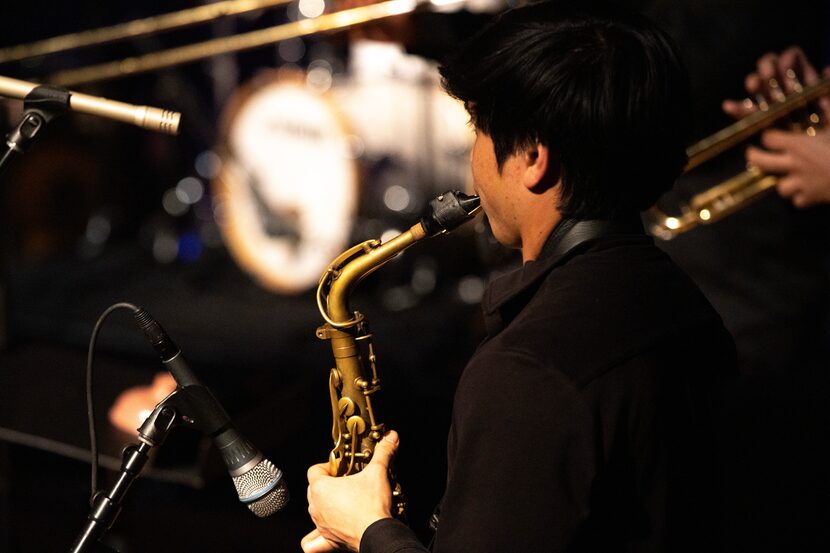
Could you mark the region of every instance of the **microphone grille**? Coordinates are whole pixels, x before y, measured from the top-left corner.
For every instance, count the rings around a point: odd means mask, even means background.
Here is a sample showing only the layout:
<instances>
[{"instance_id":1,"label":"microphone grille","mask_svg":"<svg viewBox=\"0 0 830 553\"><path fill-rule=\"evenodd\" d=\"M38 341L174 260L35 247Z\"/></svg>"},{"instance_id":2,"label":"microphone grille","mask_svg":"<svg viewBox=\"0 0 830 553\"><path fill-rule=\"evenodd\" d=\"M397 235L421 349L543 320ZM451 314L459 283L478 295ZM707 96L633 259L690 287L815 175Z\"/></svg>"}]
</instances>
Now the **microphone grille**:
<instances>
[{"instance_id":1,"label":"microphone grille","mask_svg":"<svg viewBox=\"0 0 830 553\"><path fill-rule=\"evenodd\" d=\"M283 508L289 500L289 493L281 471L270 461L264 458L252 468L241 475L232 478L241 502L245 503L252 512L260 517L268 516Z\"/></svg>"}]
</instances>

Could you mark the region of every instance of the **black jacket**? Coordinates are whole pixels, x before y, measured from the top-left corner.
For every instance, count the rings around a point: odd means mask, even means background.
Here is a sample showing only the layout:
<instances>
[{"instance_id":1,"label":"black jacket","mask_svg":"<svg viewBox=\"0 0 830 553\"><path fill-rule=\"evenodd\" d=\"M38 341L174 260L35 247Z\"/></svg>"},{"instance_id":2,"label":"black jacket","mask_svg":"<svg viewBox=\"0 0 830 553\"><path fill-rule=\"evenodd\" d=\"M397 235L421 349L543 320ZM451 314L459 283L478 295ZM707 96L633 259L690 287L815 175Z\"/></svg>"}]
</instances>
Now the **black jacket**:
<instances>
[{"instance_id":1,"label":"black jacket","mask_svg":"<svg viewBox=\"0 0 830 553\"><path fill-rule=\"evenodd\" d=\"M716 314L693 283L642 233L608 231L563 247L582 223L572 230L563 224L551 235L542 258L498 280L488 288L483 304L489 335L465 368L456 392L448 449L448 479L433 551L439 553L561 551L710 551L717 532L713 515L715 481L710 426L711 397L724 378L735 373L734 344ZM424 550L399 522L388 520L372 524L361 541L361 553Z\"/></svg>"}]
</instances>

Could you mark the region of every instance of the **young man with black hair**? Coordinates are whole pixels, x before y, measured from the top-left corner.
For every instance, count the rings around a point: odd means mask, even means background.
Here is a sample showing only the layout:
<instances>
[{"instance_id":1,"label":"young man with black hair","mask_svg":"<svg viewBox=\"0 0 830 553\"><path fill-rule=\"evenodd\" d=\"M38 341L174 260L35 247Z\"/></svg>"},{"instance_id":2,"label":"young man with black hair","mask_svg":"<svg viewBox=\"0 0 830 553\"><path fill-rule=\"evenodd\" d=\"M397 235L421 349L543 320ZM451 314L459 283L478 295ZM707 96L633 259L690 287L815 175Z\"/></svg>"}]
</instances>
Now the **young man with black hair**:
<instances>
[{"instance_id":1,"label":"young man with black hair","mask_svg":"<svg viewBox=\"0 0 830 553\"><path fill-rule=\"evenodd\" d=\"M734 369L734 347L718 316L690 280L644 234L637 215L669 187L684 165L687 85L683 70L667 37L641 17L616 8L555 1L508 11L466 44L442 70L447 92L465 102L477 135L471 158L475 187L496 239L523 252L524 267L491 283L482 302L489 334L465 368L456 392L448 449L449 471L433 550L437 552L586 551L711 551L714 536L711 444L707 442L708 402L719 382ZM391 518L387 468L399 441L392 431L377 447L371 464L358 475L331 479L324 464L309 469L309 511L317 528L302 541L305 552L347 548L365 553L425 551L405 525Z\"/></svg>"}]
</instances>

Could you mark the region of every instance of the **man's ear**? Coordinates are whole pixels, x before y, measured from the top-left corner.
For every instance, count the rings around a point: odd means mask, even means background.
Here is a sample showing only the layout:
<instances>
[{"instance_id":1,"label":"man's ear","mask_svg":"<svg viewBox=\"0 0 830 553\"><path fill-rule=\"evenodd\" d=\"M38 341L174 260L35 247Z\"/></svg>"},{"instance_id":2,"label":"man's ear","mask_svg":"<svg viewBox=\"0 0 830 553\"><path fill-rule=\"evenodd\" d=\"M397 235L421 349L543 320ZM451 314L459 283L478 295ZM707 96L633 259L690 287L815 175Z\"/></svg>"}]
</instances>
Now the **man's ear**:
<instances>
[{"instance_id":1,"label":"man's ear","mask_svg":"<svg viewBox=\"0 0 830 553\"><path fill-rule=\"evenodd\" d=\"M528 189L535 192L541 192L550 185L554 184L558 181L558 177L548 174L555 166L554 162L551 158L549 148L545 145L537 142L525 148L522 154L524 176L523 181L524 186Z\"/></svg>"}]
</instances>

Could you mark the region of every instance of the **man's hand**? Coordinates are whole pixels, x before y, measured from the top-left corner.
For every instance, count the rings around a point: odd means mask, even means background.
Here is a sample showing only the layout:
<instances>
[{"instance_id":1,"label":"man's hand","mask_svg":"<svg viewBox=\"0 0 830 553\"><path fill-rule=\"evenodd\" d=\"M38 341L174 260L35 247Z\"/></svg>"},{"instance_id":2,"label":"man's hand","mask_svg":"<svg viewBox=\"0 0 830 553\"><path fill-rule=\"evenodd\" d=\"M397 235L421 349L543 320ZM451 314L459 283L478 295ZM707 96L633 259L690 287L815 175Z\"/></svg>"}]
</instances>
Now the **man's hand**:
<instances>
[{"instance_id":1,"label":"man's hand","mask_svg":"<svg viewBox=\"0 0 830 553\"><path fill-rule=\"evenodd\" d=\"M746 154L747 161L766 173L780 175L776 189L780 195L791 200L795 207L803 208L822 203L830 203L830 130L825 129L812 136L803 133L772 130L763 133L761 142L765 149L749 147Z\"/></svg>"},{"instance_id":2,"label":"man's hand","mask_svg":"<svg viewBox=\"0 0 830 553\"><path fill-rule=\"evenodd\" d=\"M739 119L757 110L760 103L765 102L770 103L782 100L785 96L797 91L800 87L814 84L820 79L816 70L810 63L801 49L794 46L778 54L768 53L758 59L756 71L747 75L745 79L745 87L750 97L740 101L736 100L727 100L722 103L723 110L734 118ZM824 118L830 116L830 97L824 96L818 102Z\"/></svg>"},{"instance_id":3,"label":"man's hand","mask_svg":"<svg viewBox=\"0 0 830 553\"><path fill-rule=\"evenodd\" d=\"M399 441L396 433L390 430L376 446L371 461L359 474L334 478L328 474L328 463L313 465L308 471L308 493L309 513L316 526L315 530L304 537L301 543L304 553L317 553L346 548L352 551L358 551L361 538L367 527L378 520L391 517L392 491L388 476L389 465L397 449Z\"/></svg>"},{"instance_id":4,"label":"man's hand","mask_svg":"<svg viewBox=\"0 0 830 553\"><path fill-rule=\"evenodd\" d=\"M782 197L789 198L796 207L802 208L830 201L830 128L825 128L811 136L802 131L767 130L760 136L763 148L753 147L747 148L746 157L748 163L755 166L765 173L779 176L777 191ZM742 101L728 100L723 103L724 111L736 118L741 118L757 110L759 104L782 101L786 96L818 81L820 76L799 47L792 47L779 54L767 53L757 61L757 71L746 76L745 87L751 98ZM818 101L821 124L826 126L830 120L830 96L823 96ZM824 73L830 76L830 67Z\"/></svg>"}]
</instances>

